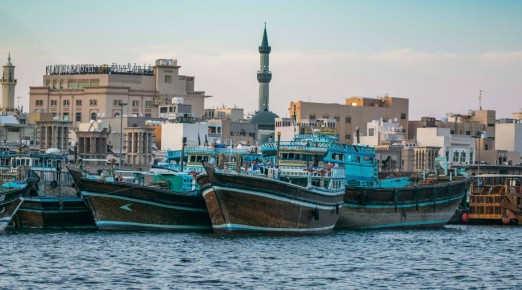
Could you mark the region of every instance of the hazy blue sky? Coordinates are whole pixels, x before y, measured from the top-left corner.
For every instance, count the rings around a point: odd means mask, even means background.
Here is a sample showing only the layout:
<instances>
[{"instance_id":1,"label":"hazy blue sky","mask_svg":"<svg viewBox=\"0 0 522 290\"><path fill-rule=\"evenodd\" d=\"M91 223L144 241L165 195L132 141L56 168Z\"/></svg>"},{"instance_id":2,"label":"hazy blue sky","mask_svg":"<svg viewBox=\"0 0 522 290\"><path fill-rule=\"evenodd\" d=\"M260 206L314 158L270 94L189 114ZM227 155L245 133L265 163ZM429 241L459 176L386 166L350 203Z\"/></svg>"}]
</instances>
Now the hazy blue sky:
<instances>
[{"instance_id":1,"label":"hazy blue sky","mask_svg":"<svg viewBox=\"0 0 522 290\"><path fill-rule=\"evenodd\" d=\"M344 98L354 96L373 97L385 95L410 99L410 119L431 116L439 118L448 112L462 113L479 108L478 93L483 89L482 108L497 110L497 117L508 117L522 108L522 1L270 1L110 1L106 0L72 1L48 1L6 0L0 6L0 64L5 64L10 50L17 80L16 95L22 97L21 103L27 111L29 86L41 84L46 65L63 64L88 64L121 63L153 64L156 58L176 58L181 66L180 74L196 76L196 89L214 97L207 99L207 107L234 106L244 108L245 112L257 110L258 86L256 75L259 64L258 46L261 42L264 23L267 23L268 39L271 46L270 65L273 77L270 87L270 109L281 116L287 116L290 101L299 100L330 103L344 103Z\"/></svg>"}]
</instances>

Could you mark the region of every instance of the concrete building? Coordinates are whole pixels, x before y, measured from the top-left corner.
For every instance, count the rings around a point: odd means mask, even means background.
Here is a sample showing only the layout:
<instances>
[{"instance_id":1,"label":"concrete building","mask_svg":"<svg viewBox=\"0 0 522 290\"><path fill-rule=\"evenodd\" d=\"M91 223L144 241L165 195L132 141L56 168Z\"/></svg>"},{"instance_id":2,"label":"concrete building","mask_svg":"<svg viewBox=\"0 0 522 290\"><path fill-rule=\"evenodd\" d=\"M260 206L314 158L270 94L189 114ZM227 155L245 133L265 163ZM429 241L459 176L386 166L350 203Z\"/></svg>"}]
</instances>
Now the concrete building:
<instances>
[{"instance_id":1,"label":"concrete building","mask_svg":"<svg viewBox=\"0 0 522 290\"><path fill-rule=\"evenodd\" d=\"M275 131L281 133L280 141L289 141L293 140L294 136L298 134L318 134L337 135L337 130L336 132L337 124L334 119L317 119L313 120L303 119L299 122L294 123L292 119L284 117L286 118L276 118L276 123Z\"/></svg>"},{"instance_id":2,"label":"concrete building","mask_svg":"<svg viewBox=\"0 0 522 290\"><path fill-rule=\"evenodd\" d=\"M19 122L14 116L10 115L0 115L0 145L17 144L22 143L28 145L36 145L36 141L39 137L35 135L37 131L35 126L28 126Z\"/></svg>"},{"instance_id":3,"label":"concrete building","mask_svg":"<svg viewBox=\"0 0 522 290\"><path fill-rule=\"evenodd\" d=\"M124 144L126 144L124 149L125 155L125 164L129 165L138 166L149 166L152 164L153 156L152 152L153 130L152 128L144 127L125 127Z\"/></svg>"},{"instance_id":4,"label":"concrete building","mask_svg":"<svg viewBox=\"0 0 522 290\"><path fill-rule=\"evenodd\" d=\"M518 122L516 123L510 122L512 123L497 123L495 126L496 135L495 142L495 149L498 150L516 151L518 154L522 154L522 123Z\"/></svg>"},{"instance_id":5,"label":"concrete building","mask_svg":"<svg viewBox=\"0 0 522 290\"><path fill-rule=\"evenodd\" d=\"M82 131L78 130L74 133L76 133L78 140L76 146L77 158L84 159L103 159L107 160L108 151L107 150L107 141L109 133L107 130L99 131ZM99 162L104 164L107 162Z\"/></svg>"},{"instance_id":6,"label":"concrete building","mask_svg":"<svg viewBox=\"0 0 522 290\"><path fill-rule=\"evenodd\" d=\"M195 77L191 76L180 75L176 59L158 59L154 66L120 65L116 64L108 65L54 65L46 67L46 73L43 77L43 86L30 87L30 112L48 112L64 121L72 121L72 128L77 128L77 124L84 123L104 117L118 117L122 114L129 116L158 118L158 105L170 103L173 97L182 96L185 104L191 105L193 115L201 118L204 114L204 100L209 97L202 91L195 91Z\"/></svg>"},{"instance_id":7,"label":"concrete building","mask_svg":"<svg viewBox=\"0 0 522 290\"><path fill-rule=\"evenodd\" d=\"M362 132L367 132L367 123L377 119L390 120L396 120L404 129L408 129L408 118L409 100L404 98L396 98L385 96L377 98L368 98L354 97L345 99L345 104L305 102L301 101L291 102L289 112L291 116L295 116L297 122L301 122L302 119L307 119L311 121L318 119L335 119L338 124L337 130L340 142L348 144L354 143L355 132L357 127Z\"/></svg>"},{"instance_id":8,"label":"concrete building","mask_svg":"<svg viewBox=\"0 0 522 290\"><path fill-rule=\"evenodd\" d=\"M237 122L244 119L245 118L244 114L244 110L241 108L228 108L222 107L224 108L217 108L205 109L205 113L204 118L205 120L212 119L229 119L234 122Z\"/></svg>"},{"instance_id":9,"label":"concrete building","mask_svg":"<svg viewBox=\"0 0 522 290\"><path fill-rule=\"evenodd\" d=\"M495 123L496 111L492 110L471 110L466 114L461 114L447 113L446 116L438 120L432 117L425 117L421 118L421 121L410 121L408 125L408 139L416 139L416 128L422 128L436 127L443 128L450 128L450 134L474 136L479 132L486 131L492 140L495 138Z\"/></svg>"},{"instance_id":10,"label":"concrete building","mask_svg":"<svg viewBox=\"0 0 522 290\"><path fill-rule=\"evenodd\" d=\"M381 119L379 120L375 120L368 122L365 135L360 137L360 143L370 146L374 147L380 145L386 145L390 144L399 143L406 140L406 130L401 127L400 123L389 120L386 122Z\"/></svg>"},{"instance_id":11,"label":"concrete building","mask_svg":"<svg viewBox=\"0 0 522 290\"><path fill-rule=\"evenodd\" d=\"M437 156L445 156L449 166L468 165L474 163L476 158L475 153L475 140L473 137L465 135L459 135L451 134L451 130L448 128L417 128L417 146L422 147L435 147L440 148L438 152Z\"/></svg>"},{"instance_id":12,"label":"concrete building","mask_svg":"<svg viewBox=\"0 0 522 290\"><path fill-rule=\"evenodd\" d=\"M222 135L223 129L220 121L208 121L210 122L190 123L171 123L161 124L161 143L158 144L161 150L180 150L182 147L182 141L185 136L186 140L186 146L211 146L214 144L218 144L222 143Z\"/></svg>"},{"instance_id":13,"label":"concrete building","mask_svg":"<svg viewBox=\"0 0 522 290\"><path fill-rule=\"evenodd\" d=\"M55 120L50 121L39 121L35 124L39 127L39 139L40 151L44 152L50 148L56 148L63 152L68 152L69 148L69 134L72 129L72 122L67 121Z\"/></svg>"}]
</instances>

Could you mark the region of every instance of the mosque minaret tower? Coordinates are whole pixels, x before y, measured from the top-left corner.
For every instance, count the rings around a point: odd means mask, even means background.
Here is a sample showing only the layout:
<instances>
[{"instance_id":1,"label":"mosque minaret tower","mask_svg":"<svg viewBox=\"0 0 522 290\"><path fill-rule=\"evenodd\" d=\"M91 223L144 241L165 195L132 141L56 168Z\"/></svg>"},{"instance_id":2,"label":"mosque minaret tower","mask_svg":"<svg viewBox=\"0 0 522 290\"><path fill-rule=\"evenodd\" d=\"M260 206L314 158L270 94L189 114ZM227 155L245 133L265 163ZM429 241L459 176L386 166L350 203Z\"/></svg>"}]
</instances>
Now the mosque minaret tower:
<instances>
[{"instance_id":1,"label":"mosque minaret tower","mask_svg":"<svg viewBox=\"0 0 522 290\"><path fill-rule=\"evenodd\" d=\"M0 81L2 89L2 102L0 107L6 109L13 109L14 105L15 87L18 81L14 77L14 70L15 66L12 65L11 61L10 52L9 52L7 64L3 66L3 73L2 77Z\"/></svg>"},{"instance_id":2,"label":"mosque minaret tower","mask_svg":"<svg viewBox=\"0 0 522 290\"><path fill-rule=\"evenodd\" d=\"M279 117L269 110L269 84L272 78L272 74L269 69L269 55L271 51L271 48L268 44L268 40L266 26L266 22L265 25L261 46L259 46L260 60L260 67L257 73L257 77L259 84L259 99L258 110L250 120L250 123L256 124L259 132L257 139L262 143L267 142L272 138L274 138L275 128L275 119Z\"/></svg>"},{"instance_id":3,"label":"mosque minaret tower","mask_svg":"<svg viewBox=\"0 0 522 290\"><path fill-rule=\"evenodd\" d=\"M267 33L265 24L264 32L262 42L260 47L259 45L260 61L260 67L257 73L257 77L259 84L259 104L258 111L269 111L269 84L272 78L272 74L269 69L269 55L271 51L271 48L268 44Z\"/></svg>"}]
</instances>

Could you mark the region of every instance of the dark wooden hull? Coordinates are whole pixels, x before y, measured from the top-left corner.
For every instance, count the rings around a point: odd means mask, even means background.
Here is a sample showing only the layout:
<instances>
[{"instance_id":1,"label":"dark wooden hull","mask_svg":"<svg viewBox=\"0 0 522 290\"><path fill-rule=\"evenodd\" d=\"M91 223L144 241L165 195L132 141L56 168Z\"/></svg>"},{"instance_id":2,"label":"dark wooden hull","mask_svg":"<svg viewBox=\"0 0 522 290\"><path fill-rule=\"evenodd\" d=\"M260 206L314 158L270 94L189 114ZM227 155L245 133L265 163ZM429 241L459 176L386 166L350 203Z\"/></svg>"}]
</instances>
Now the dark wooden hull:
<instances>
[{"instance_id":1,"label":"dark wooden hull","mask_svg":"<svg viewBox=\"0 0 522 290\"><path fill-rule=\"evenodd\" d=\"M204 201L198 192L179 193L141 185L124 182L108 182L81 177L79 178L80 182L76 182L78 176L71 171L83 198L92 212L98 230L149 230L162 231L185 230L197 230L208 231L212 230L207 208Z\"/></svg>"},{"instance_id":2,"label":"dark wooden hull","mask_svg":"<svg viewBox=\"0 0 522 290\"><path fill-rule=\"evenodd\" d=\"M201 187L201 191L207 205L214 230L218 233L238 233L253 232L287 234L320 234L332 231L339 216L339 209L342 203L343 195L342 190L336 193L310 189L263 177L247 175L240 175L217 173L212 169L206 168L207 174L198 176L198 182Z\"/></svg>"},{"instance_id":3,"label":"dark wooden hull","mask_svg":"<svg viewBox=\"0 0 522 290\"><path fill-rule=\"evenodd\" d=\"M461 179L439 183L399 188L375 188L347 187L341 212L336 228L355 228L362 229L408 227L439 227L445 225L455 213L461 202L466 196L469 190L470 179Z\"/></svg>"},{"instance_id":4,"label":"dark wooden hull","mask_svg":"<svg viewBox=\"0 0 522 290\"><path fill-rule=\"evenodd\" d=\"M0 231L4 230L11 221L15 214L22 204L24 199L23 196L27 196L39 180L39 177L29 177L26 181L27 185L22 188L5 189L2 191L0 191Z\"/></svg>"},{"instance_id":5,"label":"dark wooden hull","mask_svg":"<svg viewBox=\"0 0 522 290\"><path fill-rule=\"evenodd\" d=\"M18 198L10 200L9 202L0 203L0 231L3 231L11 221L13 217L19 208L23 201L23 197L18 197Z\"/></svg>"},{"instance_id":6,"label":"dark wooden hull","mask_svg":"<svg viewBox=\"0 0 522 290\"><path fill-rule=\"evenodd\" d=\"M13 219L14 226L20 228L49 229L97 229L90 210L83 200L75 196L64 196L61 203L59 197L51 196L43 197L26 197L24 201Z\"/></svg>"}]
</instances>

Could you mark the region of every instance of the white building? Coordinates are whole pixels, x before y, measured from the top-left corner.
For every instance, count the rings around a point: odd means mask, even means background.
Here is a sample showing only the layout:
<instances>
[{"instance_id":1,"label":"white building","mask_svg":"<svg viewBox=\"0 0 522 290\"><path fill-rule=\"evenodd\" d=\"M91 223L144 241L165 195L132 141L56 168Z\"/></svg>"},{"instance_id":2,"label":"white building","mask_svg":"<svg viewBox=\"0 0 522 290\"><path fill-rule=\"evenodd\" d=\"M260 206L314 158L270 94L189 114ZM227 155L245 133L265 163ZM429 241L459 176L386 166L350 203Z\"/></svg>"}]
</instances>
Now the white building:
<instances>
[{"instance_id":1,"label":"white building","mask_svg":"<svg viewBox=\"0 0 522 290\"><path fill-rule=\"evenodd\" d=\"M471 136L465 135L454 135L450 134L450 128L417 128L417 146L433 146L440 147L439 156L446 156L449 165L460 165L473 164L475 160L475 140Z\"/></svg>"},{"instance_id":2,"label":"white building","mask_svg":"<svg viewBox=\"0 0 522 290\"><path fill-rule=\"evenodd\" d=\"M291 118L275 118L275 132L281 132L281 141L289 141L293 140L294 136L298 134L320 134L337 135L336 129L337 123L335 119L316 119L312 120L308 119L302 119L300 122L294 123Z\"/></svg>"},{"instance_id":3,"label":"white building","mask_svg":"<svg viewBox=\"0 0 522 290\"><path fill-rule=\"evenodd\" d=\"M389 144L399 143L406 140L406 132L402 127L399 122L390 120L386 122L381 119L379 120L374 120L367 123L366 136L361 136L360 141L362 144L374 147L375 146Z\"/></svg>"},{"instance_id":4,"label":"white building","mask_svg":"<svg viewBox=\"0 0 522 290\"><path fill-rule=\"evenodd\" d=\"M500 150L517 151L522 154L522 123L502 123L504 124L497 123L495 126L496 135L495 142L495 149Z\"/></svg>"},{"instance_id":5,"label":"white building","mask_svg":"<svg viewBox=\"0 0 522 290\"><path fill-rule=\"evenodd\" d=\"M183 137L186 137L186 146L202 146L206 145L210 146L221 143L222 137L222 126L220 122L204 122L200 123L171 123L161 124L161 150L181 150Z\"/></svg>"}]
</instances>

